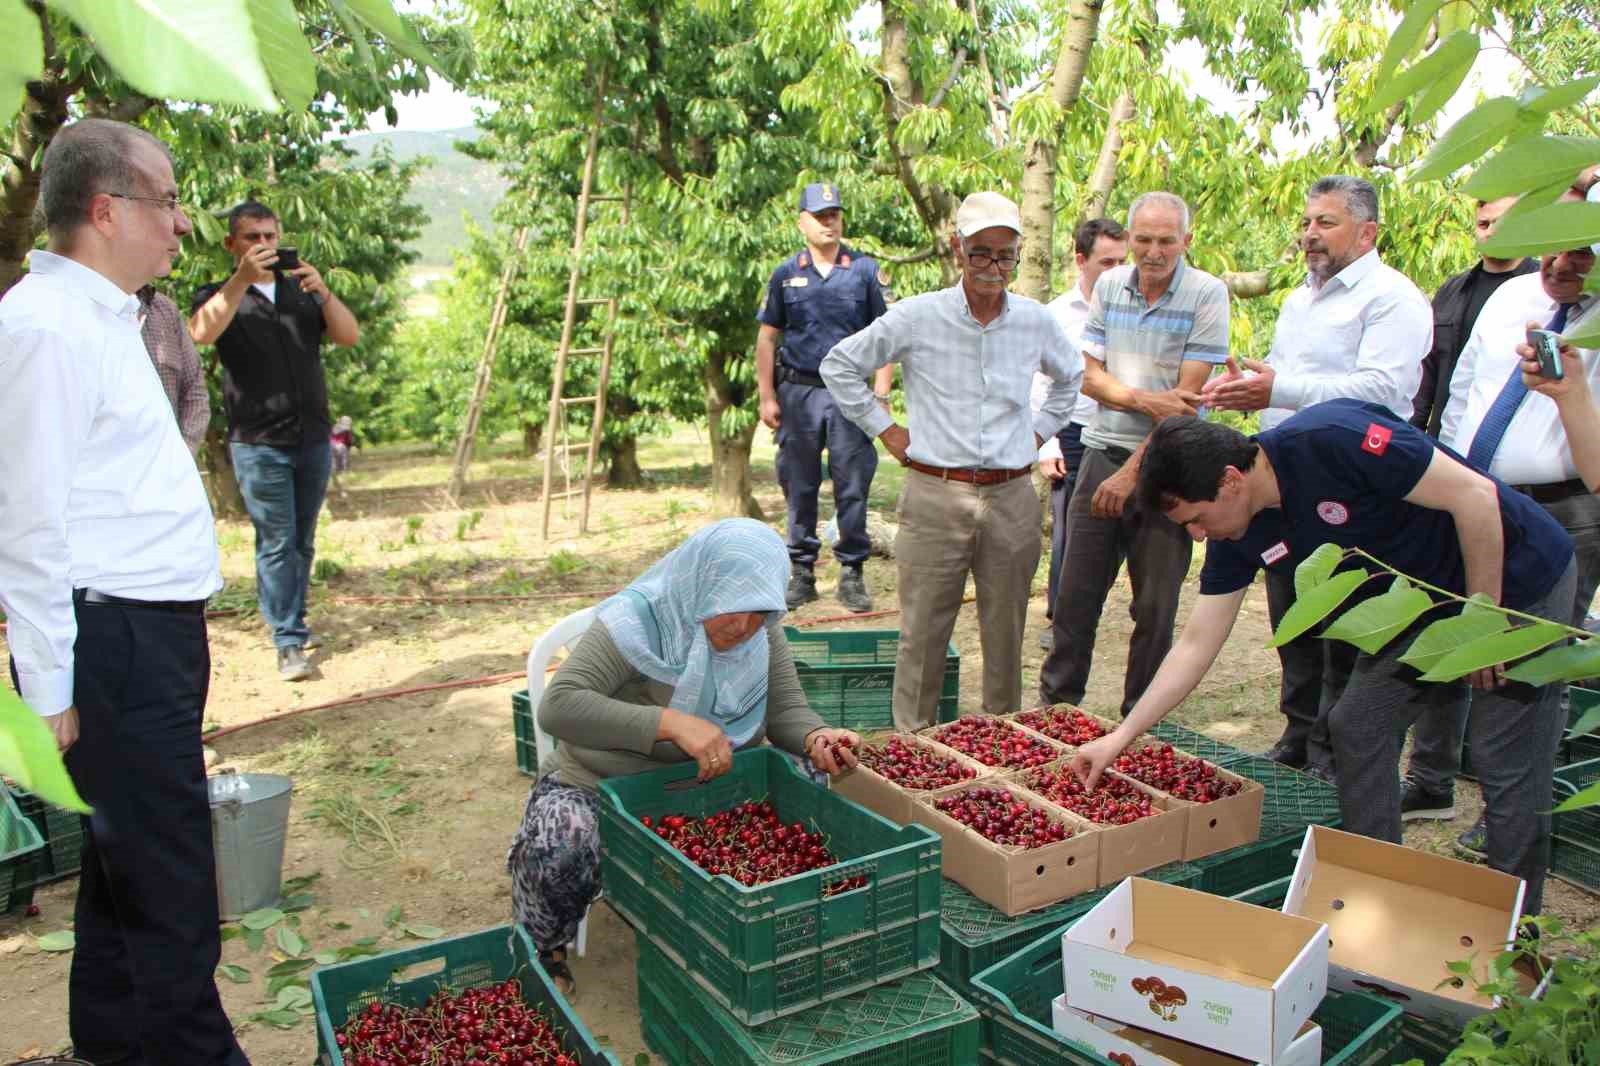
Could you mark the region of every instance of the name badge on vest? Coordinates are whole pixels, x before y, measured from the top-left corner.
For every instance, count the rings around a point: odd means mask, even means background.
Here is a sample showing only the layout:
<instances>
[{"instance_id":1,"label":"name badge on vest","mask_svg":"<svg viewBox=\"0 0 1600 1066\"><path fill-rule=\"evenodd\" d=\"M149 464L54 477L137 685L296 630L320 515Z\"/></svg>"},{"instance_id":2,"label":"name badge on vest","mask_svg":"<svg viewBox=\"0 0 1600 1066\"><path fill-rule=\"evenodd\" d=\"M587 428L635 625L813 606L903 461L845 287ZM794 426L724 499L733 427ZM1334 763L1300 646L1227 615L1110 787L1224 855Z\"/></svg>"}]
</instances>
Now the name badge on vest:
<instances>
[{"instance_id":1,"label":"name badge on vest","mask_svg":"<svg viewBox=\"0 0 1600 1066\"><path fill-rule=\"evenodd\" d=\"M1284 541L1280 541L1261 553L1263 563L1270 566L1283 559L1289 555L1289 549Z\"/></svg>"},{"instance_id":2,"label":"name badge on vest","mask_svg":"<svg viewBox=\"0 0 1600 1066\"><path fill-rule=\"evenodd\" d=\"M808 285L809 279L804 276L790 278L785 281L785 285L792 287L804 287Z\"/></svg>"}]
</instances>

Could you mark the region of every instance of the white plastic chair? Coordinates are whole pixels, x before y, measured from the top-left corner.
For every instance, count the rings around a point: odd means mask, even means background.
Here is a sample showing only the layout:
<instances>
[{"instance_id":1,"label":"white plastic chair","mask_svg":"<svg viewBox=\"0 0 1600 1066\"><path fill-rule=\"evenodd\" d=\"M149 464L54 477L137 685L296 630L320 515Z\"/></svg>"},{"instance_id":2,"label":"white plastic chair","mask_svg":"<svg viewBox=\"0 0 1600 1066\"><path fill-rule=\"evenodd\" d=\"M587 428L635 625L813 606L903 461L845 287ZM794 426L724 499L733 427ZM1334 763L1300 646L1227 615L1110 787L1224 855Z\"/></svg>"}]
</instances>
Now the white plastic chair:
<instances>
[{"instance_id":1,"label":"white plastic chair","mask_svg":"<svg viewBox=\"0 0 1600 1066\"><path fill-rule=\"evenodd\" d=\"M539 767L547 768L554 756L555 741L544 733L539 724L539 710L545 688L548 669L553 659L559 654L565 653L575 646L589 628L595 615L595 607L588 607L571 614L547 630L534 644L529 654L527 668L527 688L533 723L536 753ZM587 933L587 911L579 924L575 946L576 954L580 957L585 956Z\"/></svg>"}]
</instances>

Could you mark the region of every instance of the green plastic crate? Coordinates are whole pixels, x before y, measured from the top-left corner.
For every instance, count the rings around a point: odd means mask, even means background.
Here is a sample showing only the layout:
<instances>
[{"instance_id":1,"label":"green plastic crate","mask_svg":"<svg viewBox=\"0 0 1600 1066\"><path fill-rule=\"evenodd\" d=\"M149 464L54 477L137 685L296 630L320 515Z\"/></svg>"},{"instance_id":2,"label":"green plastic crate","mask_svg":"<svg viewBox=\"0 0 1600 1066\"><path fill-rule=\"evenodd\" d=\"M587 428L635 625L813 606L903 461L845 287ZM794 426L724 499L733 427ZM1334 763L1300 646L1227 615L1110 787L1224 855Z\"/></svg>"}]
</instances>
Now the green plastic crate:
<instances>
[{"instance_id":1,"label":"green plastic crate","mask_svg":"<svg viewBox=\"0 0 1600 1066\"><path fill-rule=\"evenodd\" d=\"M1251 753L1182 726L1163 721L1150 731L1150 735L1163 742L1168 743L1189 753L1225 768L1233 761L1253 757Z\"/></svg>"},{"instance_id":2,"label":"green plastic crate","mask_svg":"<svg viewBox=\"0 0 1600 1066\"><path fill-rule=\"evenodd\" d=\"M36 854L32 882L36 886L52 883L77 875L81 867L84 832L82 816L47 803L31 793L18 789L14 793L19 809L37 828L46 846Z\"/></svg>"},{"instance_id":3,"label":"green plastic crate","mask_svg":"<svg viewBox=\"0 0 1600 1066\"><path fill-rule=\"evenodd\" d=\"M1398 1042L1392 1054L1383 1061L1387 1064L1405 1063L1414 1058L1420 1059L1425 1066L1441 1066L1444 1060L1461 1042L1462 1032L1459 1027L1429 1021L1407 1014L1401 1014L1398 1025Z\"/></svg>"},{"instance_id":4,"label":"green plastic crate","mask_svg":"<svg viewBox=\"0 0 1600 1066\"><path fill-rule=\"evenodd\" d=\"M1265 791L1259 841L1193 861L1203 872L1197 888L1216 895L1231 896L1292 873L1308 825L1342 826L1337 788L1324 781L1257 756L1244 756L1227 763L1229 771L1261 783Z\"/></svg>"},{"instance_id":5,"label":"green plastic crate","mask_svg":"<svg viewBox=\"0 0 1600 1066\"><path fill-rule=\"evenodd\" d=\"M454 994L468 987L520 977L524 1001L550 1018L560 1032L563 1051L583 1066L621 1066L615 1056L603 1050L536 961L536 950L522 929L508 925L314 970L309 974L318 1035L318 1066L344 1066L345 1060L335 1043L336 1031L353 1015L373 1001L416 1007L441 990Z\"/></svg>"},{"instance_id":6,"label":"green plastic crate","mask_svg":"<svg viewBox=\"0 0 1600 1066\"><path fill-rule=\"evenodd\" d=\"M731 771L701 786L695 782L696 767L691 763L600 783L601 877L611 906L681 966L743 1024L754 1025L938 965L942 843L937 834L920 825L899 826L810 782L782 752L765 747L736 753ZM839 864L749 888L724 875L710 876L637 821L641 815L708 815L750 799L770 799L785 822L805 822L824 834ZM825 896L828 887L858 875L869 878L864 887Z\"/></svg>"},{"instance_id":7,"label":"green plastic crate","mask_svg":"<svg viewBox=\"0 0 1600 1066\"><path fill-rule=\"evenodd\" d=\"M19 909L32 902L37 857L44 847L43 839L33 822L23 815L16 801L4 784L0 784L0 914Z\"/></svg>"},{"instance_id":8,"label":"green plastic crate","mask_svg":"<svg viewBox=\"0 0 1600 1066\"><path fill-rule=\"evenodd\" d=\"M1600 891L1600 807L1553 814L1550 872L1564 880L1591 891ZM1554 776L1553 799L1555 804L1559 804L1600 779L1600 759L1591 759L1558 768Z\"/></svg>"},{"instance_id":9,"label":"green plastic crate","mask_svg":"<svg viewBox=\"0 0 1600 1066\"><path fill-rule=\"evenodd\" d=\"M1286 876L1238 893L1231 898L1275 910L1281 910L1292 880L1292 876Z\"/></svg>"},{"instance_id":10,"label":"green plastic crate","mask_svg":"<svg viewBox=\"0 0 1600 1066\"><path fill-rule=\"evenodd\" d=\"M1044 908L1011 917L972 895L955 881L945 880L941 906L941 946L938 976L962 994L968 993L972 976L1031 942L1043 928L1055 928L1083 914L1110 891L1110 887L1082 894ZM1201 871L1191 864L1175 862L1145 873L1140 876L1185 887L1195 887Z\"/></svg>"},{"instance_id":11,"label":"green plastic crate","mask_svg":"<svg viewBox=\"0 0 1600 1066\"><path fill-rule=\"evenodd\" d=\"M744 1027L693 983L647 937L638 936L637 980L641 1027L651 1049L671 1066L808 1066L848 1062L862 1066L966 1066L974 1061L978 1050L979 1018L976 1010L932 974L916 974L753 1027Z\"/></svg>"},{"instance_id":12,"label":"green plastic crate","mask_svg":"<svg viewBox=\"0 0 1600 1066\"><path fill-rule=\"evenodd\" d=\"M790 646L801 685L813 710L829 725L861 731L893 729L892 699L899 630L872 630L809 631L786 627L784 632ZM946 667L937 710L938 722L953 721L958 715L957 706L960 684L960 655L952 642L947 648Z\"/></svg>"},{"instance_id":13,"label":"green plastic crate","mask_svg":"<svg viewBox=\"0 0 1600 1066\"><path fill-rule=\"evenodd\" d=\"M511 699L516 763L519 771L528 776L536 777L538 773L538 754L535 735L533 714L527 690L513 692Z\"/></svg>"},{"instance_id":14,"label":"green plastic crate","mask_svg":"<svg viewBox=\"0 0 1600 1066\"><path fill-rule=\"evenodd\" d=\"M1096 1052L1053 1031L1050 1002L1064 991L1061 944L1062 927L1054 928L1018 952L973 977L973 994L989 1015L993 1057L1006 1066L1031 1066L1038 1063L1068 1063L1077 1066L1104 1066L1106 1060ZM1326 1066L1388 1066L1400 1040L1400 1007L1362 993L1329 993L1311 1017L1323 1030L1322 1063Z\"/></svg>"}]
</instances>

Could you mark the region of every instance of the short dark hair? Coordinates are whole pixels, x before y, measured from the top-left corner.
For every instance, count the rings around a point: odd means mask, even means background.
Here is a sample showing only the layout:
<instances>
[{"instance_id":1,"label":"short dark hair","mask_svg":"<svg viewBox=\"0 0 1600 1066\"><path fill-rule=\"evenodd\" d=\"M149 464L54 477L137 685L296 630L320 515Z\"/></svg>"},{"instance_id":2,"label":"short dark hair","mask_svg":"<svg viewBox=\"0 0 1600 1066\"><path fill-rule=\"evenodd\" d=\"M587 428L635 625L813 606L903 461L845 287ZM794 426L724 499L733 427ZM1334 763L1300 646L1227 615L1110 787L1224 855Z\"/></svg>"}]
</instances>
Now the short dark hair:
<instances>
[{"instance_id":1,"label":"short dark hair","mask_svg":"<svg viewBox=\"0 0 1600 1066\"><path fill-rule=\"evenodd\" d=\"M1260 446L1232 427L1191 416L1165 418L1151 433L1140 467L1138 494L1141 505L1152 513L1163 513L1180 500L1191 503L1215 500L1226 468L1231 466L1243 472L1252 469Z\"/></svg>"},{"instance_id":2,"label":"short dark hair","mask_svg":"<svg viewBox=\"0 0 1600 1066\"><path fill-rule=\"evenodd\" d=\"M112 192L137 195L151 190L140 188L140 174L131 161L133 148L140 143L153 145L170 161L171 154L163 143L142 129L109 119L84 118L61 129L52 138L41 163L40 203L47 229L59 239L66 239L88 220L90 203L95 195Z\"/></svg>"},{"instance_id":3,"label":"short dark hair","mask_svg":"<svg viewBox=\"0 0 1600 1066\"><path fill-rule=\"evenodd\" d=\"M228 214L228 231L230 236L235 235L241 222L245 220L270 220L277 221L277 216L269 207L257 201L251 200L246 200L233 207Z\"/></svg>"},{"instance_id":4,"label":"short dark hair","mask_svg":"<svg viewBox=\"0 0 1600 1066\"><path fill-rule=\"evenodd\" d=\"M1074 243L1076 252L1087 257L1092 255L1098 239L1104 237L1119 241L1126 240L1127 236L1125 228L1115 220L1108 218L1097 218L1080 222L1074 233Z\"/></svg>"},{"instance_id":5,"label":"short dark hair","mask_svg":"<svg viewBox=\"0 0 1600 1066\"><path fill-rule=\"evenodd\" d=\"M1331 175L1318 179L1308 190L1307 199L1334 194L1342 196L1346 209L1353 217L1362 222L1370 221L1375 223L1380 221L1379 199L1376 189L1372 183L1363 178L1346 175Z\"/></svg>"}]
</instances>

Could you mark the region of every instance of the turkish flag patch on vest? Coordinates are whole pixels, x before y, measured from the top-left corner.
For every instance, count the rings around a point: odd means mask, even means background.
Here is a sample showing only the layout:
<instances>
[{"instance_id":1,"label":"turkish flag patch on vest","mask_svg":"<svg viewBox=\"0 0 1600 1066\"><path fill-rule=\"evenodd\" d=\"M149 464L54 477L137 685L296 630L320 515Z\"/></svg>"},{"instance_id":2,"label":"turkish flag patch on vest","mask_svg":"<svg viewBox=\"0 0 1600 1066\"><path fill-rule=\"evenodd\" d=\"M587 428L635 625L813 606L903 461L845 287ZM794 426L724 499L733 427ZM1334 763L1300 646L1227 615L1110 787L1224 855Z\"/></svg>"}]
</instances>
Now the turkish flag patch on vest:
<instances>
[{"instance_id":1,"label":"turkish flag patch on vest","mask_svg":"<svg viewBox=\"0 0 1600 1066\"><path fill-rule=\"evenodd\" d=\"M1366 430L1362 446L1362 450L1377 456L1382 456L1386 450L1392 437L1392 430L1374 422L1369 424Z\"/></svg>"}]
</instances>

